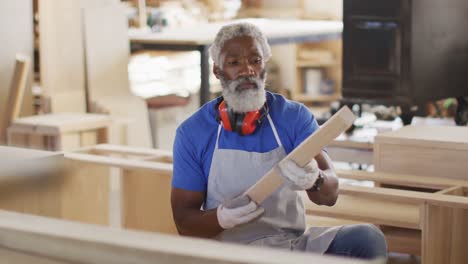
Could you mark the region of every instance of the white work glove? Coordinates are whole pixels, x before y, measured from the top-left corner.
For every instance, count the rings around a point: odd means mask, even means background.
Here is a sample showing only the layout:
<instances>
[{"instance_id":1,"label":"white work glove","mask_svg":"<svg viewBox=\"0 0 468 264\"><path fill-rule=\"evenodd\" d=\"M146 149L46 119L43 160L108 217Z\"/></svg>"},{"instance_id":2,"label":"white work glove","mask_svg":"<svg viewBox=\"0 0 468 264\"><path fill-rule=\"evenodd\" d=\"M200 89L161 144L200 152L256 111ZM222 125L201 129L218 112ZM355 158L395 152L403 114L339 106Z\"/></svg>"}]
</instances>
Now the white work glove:
<instances>
[{"instance_id":1,"label":"white work glove","mask_svg":"<svg viewBox=\"0 0 468 264\"><path fill-rule=\"evenodd\" d=\"M222 228L227 229L233 228L233 227L250 222L262 215L264 211L264 208L258 206L255 202L250 200L247 196L241 196L221 205L217 209L217 216L219 224Z\"/></svg>"},{"instance_id":2,"label":"white work glove","mask_svg":"<svg viewBox=\"0 0 468 264\"><path fill-rule=\"evenodd\" d=\"M286 184L293 190L305 190L309 189L313 186L319 175L320 170L317 163L315 159L312 159L308 164L303 167L298 166L294 161L286 159L286 160L280 162L278 165L280 172L281 177L285 180Z\"/></svg>"}]
</instances>

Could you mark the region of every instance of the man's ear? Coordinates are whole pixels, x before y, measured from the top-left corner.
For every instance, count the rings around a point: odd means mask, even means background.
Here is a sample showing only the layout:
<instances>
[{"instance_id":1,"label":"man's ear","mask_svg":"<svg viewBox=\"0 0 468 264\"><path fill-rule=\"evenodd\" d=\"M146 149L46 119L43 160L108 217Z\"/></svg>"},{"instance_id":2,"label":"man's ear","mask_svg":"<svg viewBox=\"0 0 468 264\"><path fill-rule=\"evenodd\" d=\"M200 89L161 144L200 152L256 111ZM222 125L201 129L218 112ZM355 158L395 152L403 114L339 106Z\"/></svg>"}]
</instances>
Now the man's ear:
<instances>
[{"instance_id":1,"label":"man's ear","mask_svg":"<svg viewBox=\"0 0 468 264\"><path fill-rule=\"evenodd\" d=\"M216 78L219 79L220 79L221 74L221 70L217 65L213 65L213 72Z\"/></svg>"}]
</instances>

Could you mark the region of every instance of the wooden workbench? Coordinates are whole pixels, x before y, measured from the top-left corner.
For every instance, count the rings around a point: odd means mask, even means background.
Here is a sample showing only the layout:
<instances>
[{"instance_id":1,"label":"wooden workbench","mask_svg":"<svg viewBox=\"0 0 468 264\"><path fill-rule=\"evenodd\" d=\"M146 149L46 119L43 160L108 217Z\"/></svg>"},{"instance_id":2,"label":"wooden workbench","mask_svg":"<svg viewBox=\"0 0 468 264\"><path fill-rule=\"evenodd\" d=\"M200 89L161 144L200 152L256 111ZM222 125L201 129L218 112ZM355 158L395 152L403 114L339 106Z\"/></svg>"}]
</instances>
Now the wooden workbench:
<instances>
[{"instance_id":1,"label":"wooden workbench","mask_svg":"<svg viewBox=\"0 0 468 264\"><path fill-rule=\"evenodd\" d=\"M108 142L108 128L112 122L111 118L107 115L97 114L73 113L57 113L55 114L49 114L33 116L16 119L7 130L8 135L7 140L9 146L23 147L30 148L55 151L60 150L71 150L79 148Z\"/></svg>"}]
</instances>

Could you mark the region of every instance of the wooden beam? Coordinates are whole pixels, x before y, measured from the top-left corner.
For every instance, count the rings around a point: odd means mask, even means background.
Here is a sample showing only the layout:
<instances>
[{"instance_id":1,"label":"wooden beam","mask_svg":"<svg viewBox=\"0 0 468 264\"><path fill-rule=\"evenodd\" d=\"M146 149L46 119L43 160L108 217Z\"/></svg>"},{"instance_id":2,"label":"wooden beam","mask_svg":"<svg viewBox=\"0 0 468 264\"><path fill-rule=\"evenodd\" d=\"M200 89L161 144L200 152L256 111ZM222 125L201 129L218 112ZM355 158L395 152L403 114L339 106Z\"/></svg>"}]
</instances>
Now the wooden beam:
<instances>
[{"instance_id":1,"label":"wooden beam","mask_svg":"<svg viewBox=\"0 0 468 264\"><path fill-rule=\"evenodd\" d=\"M109 157L93 155L77 153L69 152L71 153L65 153L65 158L78 161L89 162L99 164L126 169L148 169L161 172L168 172L172 173L172 164L152 162L139 160L130 160L125 158Z\"/></svg>"},{"instance_id":2,"label":"wooden beam","mask_svg":"<svg viewBox=\"0 0 468 264\"><path fill-rule=\"evenodd\" d=\"M366 197L383 200L390 200L398 202L417 204L429 204L454 208L468 209L468 197L464 197L434 193L427 193L414 191L393 189L374 187L370 188L368 187L358 186L342 185L340 188L340 194L349 194L358 197Z\"/></svg>"},{"instance_id":3,"label":"wooden beam","mask_svg":"<svg viewBox=\"0 0 468 264\"><path fill-rule=\"evenodd\" d=\"M137 25L141 28L146 28L147 26L147 25L146 0L138 0L138 17L139 25Z\"/></svg>"},{"instance_id":4,"label":"wooden beam","mask_svg":"<svg viewBox=\"0 0 468 264\"><path fill-rule=\"evenodd\" d=\"M446 178L444 177L431 177L421 176L406 174L378 172L371 172L352 170L338 170L337 173L339 178L343 178L356 180L367 181L373 181L379 183L398 185L416 187L436 189L444 189L453 186L468 186L468 181L466 180Z\"/></svg>"},{"instance_id":5,"label":"wooden beam","mask_svg":"<svg viewBox=\"0 0 468 264\"><path fill-rule=\"evenodd\" d=\"M316 131L306 139L284 159L292 160L300 166L304 166L320 153L325 146L351 126L356 117L354 115L348 107L345 106L341 109ZM279 170L277 166L273 168L255 184L244 193L259 204L265 200L270 195L282 185L284 181L279 174Z\"/></svg>"},{"instance_id":6,"label":"wooden beam","mask_svg":"<svg viewBox=\"0 0 468 264\"><path fill-rule=\"evenodd\" d=\"M392 227L388 226L380 226L381 229L385 236L387 243L389 252L396 252L414 255L415 256L421 256L421 231L417 230L401 228Z\"/></svg>"},{"instance_id":7,"label":"wooden beam","mask_svg":"<svg viewBox=\"0 0 468 264\"><path fill-rule=\"evenodd\" d=\"M14 76L16 55L20 53L32 58L34 47L33 1L27 0L20 0L16 1L0 1L0 29L2 41L0 51L0 145L4 145L1 134L6 132L6 127L2 128L5 122L4 120L9 98L12 77ZM30 73L27 81L26 88L24 92L21 115L29 115L33 113L32 91L31 86L32 76Z\"/></svg>"},{"instance_id":8,"label":"wooden beam","mask_svg":"<svg viewBox=\"0 0 468 264\"><path fill-rule=\"evenodd\" d=\"M372 197L361 196L354 194L341 193L335 205L331 207L325 206L320 206L313 203L306 197L303 197L307 215L316 216L322 216L338 218L364 222L382 225L386 225L405 228L418 229L420 225L419 204L403 203L396 201L380 199L376 199Z\"/></svg>"},{"instance_id":9,"label":"wooden beam","mask_svg":"<svg viewBox=\"0 0 468 264\"><path fill-rule=\"evenodd\" d=\"M53 174L58 171L63 165L63 154L60 153L20 148L0 146L0 185L7 185L11 183L20 182L31 180L38 180L37 176L43 176L49 174Z\"/></svg>"},{"instance_id":10,"label":"wooden beam","mask_svg":"<svg viewBox=\"0 0 468 264\"><path fill-rule=\"evenodd\" d=\"M13 121L19 117L22 104L23 100L23 96L27 85L27 81L29 70L30 65L30 61L29 57L22 55L17 55L13 78L11 83L11 87L9 93L8 99L6 103L5 115L2 123L0 123L0 143L6 142L6 132L7 128L11 125Z\"/></svg>"},{"instance_id":11,"label":"wooden beam","mask_svg":"<svg viewBox=\"0 0 468 264\"><path fill-rule=\"evenodd\" d=\"M159 158L169 160L172 162L172 151L163 150L157 149L142 148L136 147L123 146L106 144L101 144L93 147L85 151L87 151L98 154L117 154L133 156L141 156L142 159L150 158L151 159L158 157Z\"/></svg>"},{"instance_id":12,"label":"wooden beam","mask_svg":"<svg viewBox=\"0 0 468 264\"><path fill-rule=\"evenodd\" d=\"M183 264L187 263L198 264L203 264L278 263L312 263L333 264L384 263L382 259L370 262L313 254L303 254L290 252L282 250L261 248L217 242L212 240L183 237L153 233L131 231L86 224L82 224L66 221L22 214L0 211L0 249L8 250L8 257L13 256L21 260L20 264L31 263L29 257L35 257L47 264L54 263L136 263ZM48 261L50 259L57 262Z\"/></svg>"}]
</instances>

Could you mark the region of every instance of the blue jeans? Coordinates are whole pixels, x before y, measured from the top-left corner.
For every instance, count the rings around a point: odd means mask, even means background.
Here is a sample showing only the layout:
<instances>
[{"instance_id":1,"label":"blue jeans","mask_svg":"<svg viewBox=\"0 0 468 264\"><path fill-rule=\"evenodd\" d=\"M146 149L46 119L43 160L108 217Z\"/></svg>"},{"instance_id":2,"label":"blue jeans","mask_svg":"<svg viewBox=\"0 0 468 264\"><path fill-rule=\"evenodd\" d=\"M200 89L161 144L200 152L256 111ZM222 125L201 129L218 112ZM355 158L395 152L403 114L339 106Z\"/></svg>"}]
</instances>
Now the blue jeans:
<instances>
[{"instance_id":1,"label":"blue jeans","mask_svg":"<svg viewBox=\"0 0 468 264\"><path fill-rule=\"evenodd\" d=\"M387 245L383 233L378 228L373 225L367 224L359 224L357 225L351 225L343 226L338 232L336 236L325 253L326 254L334 255L364 259L387 258Z\"/></svg>"}]
</instances>

